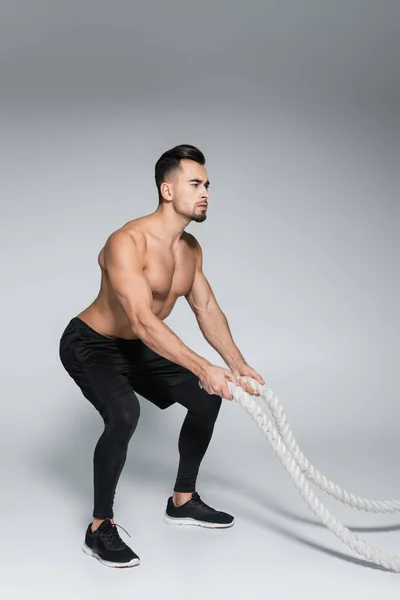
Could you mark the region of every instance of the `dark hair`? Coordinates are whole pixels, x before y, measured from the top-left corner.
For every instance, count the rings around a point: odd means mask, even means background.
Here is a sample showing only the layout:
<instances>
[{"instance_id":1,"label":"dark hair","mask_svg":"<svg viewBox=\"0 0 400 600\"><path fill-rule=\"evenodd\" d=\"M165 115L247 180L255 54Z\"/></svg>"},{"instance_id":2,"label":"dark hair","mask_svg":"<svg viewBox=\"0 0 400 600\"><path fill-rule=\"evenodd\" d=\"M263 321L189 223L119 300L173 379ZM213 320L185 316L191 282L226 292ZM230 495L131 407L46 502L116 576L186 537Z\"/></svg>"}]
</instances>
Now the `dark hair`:
<instances>
[{"instance_id":1,"label":"dark hair","mask_svg":"<svg viewBox=\"0 0 400 600\"><path fill-rule=\"evenodd\" d=\"M165 181L166 176L181 168L179 163L183 159L190 159L202 165L206 163L204 154L199 149L192 145L186 144L182 144L172 148L163 153L156 163L155 168L155 177L156 185L158 190L159 204L162 202L162 195L160 189L161 184Z\"/></svg>"}]
</instances>

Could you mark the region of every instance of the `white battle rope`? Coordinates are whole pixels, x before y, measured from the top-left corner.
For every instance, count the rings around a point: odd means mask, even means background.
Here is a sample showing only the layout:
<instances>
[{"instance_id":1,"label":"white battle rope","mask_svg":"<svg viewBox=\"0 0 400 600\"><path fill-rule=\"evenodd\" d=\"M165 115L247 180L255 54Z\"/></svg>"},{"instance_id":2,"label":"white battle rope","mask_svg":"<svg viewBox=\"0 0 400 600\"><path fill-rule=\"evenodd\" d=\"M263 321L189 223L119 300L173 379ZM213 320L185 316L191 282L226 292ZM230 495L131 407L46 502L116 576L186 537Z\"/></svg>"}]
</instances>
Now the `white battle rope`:
<instances>
[{"instance_id":1,"label":"white battle rope","mask_svg":"<svg viewBox=\"0 0 400 600\"><path fill-rule=\"evenodd\" d=\"M272 389L266 388L260 397L268 404L274 418L278 431L287 447L288 451L291 453L301 469L311 481L321 489L345 504L360 510L383 513L388 512L395 512L400 510L400 499L388 500L370 500L356 495L342 488L327 478L316 469L303 454L296 441L291 430L281 404ZM250 383L254 389L249 377L243 377Z\"/></svg>"},{"instance_id":2,"label":"white battle rope","mask_svg":"<svg viewBox=\"0 0 400 600\"><path fill-rule=\"evenodd\" d=\"M302 453L291 432L281 405L275 394L266 384L262 385L252 378L247 376L243 377L269 406L276 422L279 432L275 428L253 398L253 394L248 394L243 388L228 380L227 383L234 400L238 402L258 425L261 431L267 438L276 454L281 461L299 492L309 507L325 526L329 529L345 544L368 560L396 572L400 572L400 557L383 551L373 546L352 532L337 520L323 505L315 495L308 482L307 478L320 487L321 490L325 491L344 503L362 510L378 512L393 512L400 509L400 500L376 501L356 496L344 490L326 478L316 469L309 462Z\"/></svg>"}]
</instances>

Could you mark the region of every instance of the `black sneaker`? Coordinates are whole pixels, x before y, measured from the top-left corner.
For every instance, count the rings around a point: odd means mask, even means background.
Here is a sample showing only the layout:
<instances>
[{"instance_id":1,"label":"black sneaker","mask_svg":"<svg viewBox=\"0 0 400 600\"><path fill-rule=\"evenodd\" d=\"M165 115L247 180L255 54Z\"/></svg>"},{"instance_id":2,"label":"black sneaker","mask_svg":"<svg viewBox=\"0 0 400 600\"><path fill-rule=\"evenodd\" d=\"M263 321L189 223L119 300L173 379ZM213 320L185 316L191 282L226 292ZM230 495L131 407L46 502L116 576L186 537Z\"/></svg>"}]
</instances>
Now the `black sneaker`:
<instances>
[{"instance_id":1,"label":"black sneaker","mask_svg":"<svg viewBox=\"0 0 400 600\"><path fill-rule=\"evenodd\" d=\"M225 528L233 526L235 521L234 517L227 513L215 510L203 502L197 492L194 492L191 499L180 507L175 507L171 496L168 500L166 510L164 517L164 522L169 524L184 525L195 525L208 528Z\"/></svg>"},{"instance_id":2,"label":"black sneaker","mask_svg":"<svg viewBox=\"0 0 400 600\"><path fill-rule=\"evenodd\" d=\"M90 523L86 531L85 540L82 550L87 554L99 560L99 562L106 566L119 568L130 567L140 564L140 559L124 542L120 537L115 523L114 527L110 519L105 519L93 533L91 527L92 523Z\"/></svg>"}]
</instances>

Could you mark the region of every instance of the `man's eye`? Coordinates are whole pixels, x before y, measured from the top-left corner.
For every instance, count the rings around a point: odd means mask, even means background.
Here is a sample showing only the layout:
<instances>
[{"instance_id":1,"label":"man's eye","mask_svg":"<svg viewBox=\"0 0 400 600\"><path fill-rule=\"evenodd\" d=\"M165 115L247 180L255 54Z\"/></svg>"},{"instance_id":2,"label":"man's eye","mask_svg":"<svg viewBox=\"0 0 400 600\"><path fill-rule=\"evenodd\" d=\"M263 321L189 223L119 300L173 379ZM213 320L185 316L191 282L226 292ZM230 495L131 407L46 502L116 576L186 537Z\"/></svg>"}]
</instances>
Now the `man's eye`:
<instances>
[{"instance_id":1,"label":"man's eye","mask_svg":"<svg viewBox=\"0 0 400 600\"><path fill-rule=\"evenodd\" d=\"M192 183L193 186L197 187L198 184L196 183Z\"/></svg>"}]
</instances>

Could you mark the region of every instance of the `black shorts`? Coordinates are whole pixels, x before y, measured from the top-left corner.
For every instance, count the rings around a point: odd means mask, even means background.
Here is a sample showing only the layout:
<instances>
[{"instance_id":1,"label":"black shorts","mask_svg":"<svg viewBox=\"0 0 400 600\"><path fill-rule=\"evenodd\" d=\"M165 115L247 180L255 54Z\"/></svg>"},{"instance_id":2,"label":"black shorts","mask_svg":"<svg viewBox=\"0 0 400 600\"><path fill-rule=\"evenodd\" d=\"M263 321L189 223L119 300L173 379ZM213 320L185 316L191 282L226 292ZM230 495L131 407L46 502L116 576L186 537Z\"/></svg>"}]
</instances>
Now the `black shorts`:
<instances>
[{"instance_id":1,"label":"black shorts","mask_svg":"<svg viewBox=\"0 0 400 600\"><path fill-rule=\"evenodd\" d=\"M139 339L128 340L121 338L110 338L99 334L78 317L73 317L60 337L59 352L60 358L64 367L80 388L85 397L102 413L104 404L100 399L102 395L123 393L129 387L161 409L165 409L176 402L175 388L185 382L198 383L197 377L188 369L161 356L153 351Z\"/></svg>"}]
</instances>

